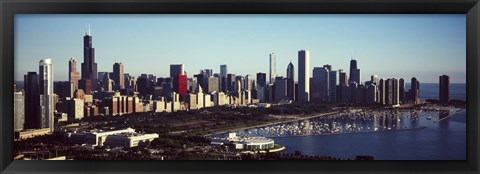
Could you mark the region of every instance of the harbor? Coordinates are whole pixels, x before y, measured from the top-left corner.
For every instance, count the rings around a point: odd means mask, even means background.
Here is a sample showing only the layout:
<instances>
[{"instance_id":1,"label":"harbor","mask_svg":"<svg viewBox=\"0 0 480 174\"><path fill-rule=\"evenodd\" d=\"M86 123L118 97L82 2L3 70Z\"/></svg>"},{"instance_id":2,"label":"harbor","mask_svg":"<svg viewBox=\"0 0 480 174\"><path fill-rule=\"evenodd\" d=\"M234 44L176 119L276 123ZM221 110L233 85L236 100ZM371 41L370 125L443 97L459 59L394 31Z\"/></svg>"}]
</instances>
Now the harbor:
<instances>
[{"instance_id":1,"label":"harbor","mask_svg":"<svg viewBox=\"0 0 480 174\"><path fill-rule=\"evenodd\" d=\"M320 114L313 116L307 116L283 121L264 124L258 126L246 127L229 130L231 132L236 132L240 135L245 136L256 136L276 138L298 136L334 135L340 134L363 133L388 131L411 130L425 129L428 125L415 124L421 119L429 123L434 124L464 110L465 109L448 106L426 105L420 108L414 109L357 109L345 110Z\"/></svg>"}]
</instances>

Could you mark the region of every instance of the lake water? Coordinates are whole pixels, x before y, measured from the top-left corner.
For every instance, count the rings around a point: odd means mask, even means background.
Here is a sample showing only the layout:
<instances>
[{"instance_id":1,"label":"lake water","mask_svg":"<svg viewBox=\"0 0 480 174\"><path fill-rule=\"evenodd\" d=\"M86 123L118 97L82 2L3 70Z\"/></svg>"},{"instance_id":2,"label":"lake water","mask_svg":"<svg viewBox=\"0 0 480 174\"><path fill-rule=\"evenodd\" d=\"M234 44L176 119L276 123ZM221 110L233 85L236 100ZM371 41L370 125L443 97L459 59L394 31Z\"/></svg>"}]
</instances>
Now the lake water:
<instances>
[{"instance_id":1,"label":"lake water","mask_svg":"<svg viewBox=\"0 0 480 174\"><path fill-rule=\"evenodd\" d=\"M451 117L436 124L432 120L428 120L423 117L417 122L411 123L420 126L427 126L424 129L393 131L350 134L327 135L298 137L274 138L277 143L287 146L286 152L291 153L299 149L303 154L316 155L326 155L344 158L353 158L357 155L372 155L377 160L466 160L466 126L465 122L466 114L463 112Z\"/></svg>"},{"instance_id":2,"label":"lake water","mask_svg":"<svg viewBox=\"0 0 480 174\"><path fill-rule=\"evenodd\" d=\"M277 144L287 146L285 153L294 153L297 149L306 155L326 155L344 159L353 159L357 155L371 155L377 160L466 160L466 111L461 111L446 119L437 123L434 122L445 115L439 112L394 112L379 111L377 112L363 112L368 115L347 115L313 119L240 131L236 132L238 135L259 136L264 136L273 138ZM438 84L428 83L421 83L420 90L420 96L421 100L430 99L438 99ZM450 99L466 100L466 84L450 84ZM408 83L406 89L410 88Z\"/></svg>"},{"instance_id":3,"label":"lake water","mask_svg":"<svg viewBox=\"0 0 480 174\"><path fill-rule=\"evenodd\" d=\"M339 116L327 118L317 118L304 121L300 121L237 132L239 135L246 134L250 136L265 136L273 138L277 144L283 145L287 147L286 153L292 153L298 150L307 155L324 155L333 156L344 159L348 158L353 159L357 155L372 155L377 160L466 160L466 113L463 111L435 124L435 121L439 119L441 114L433 112L411 113L395 113L385 117L377 116L371 116L371 120L360 118L354 120ZM295 131L278 131L290 129ZM354 122L356 129L351 127Z\"/></svg>"}]
</instances>

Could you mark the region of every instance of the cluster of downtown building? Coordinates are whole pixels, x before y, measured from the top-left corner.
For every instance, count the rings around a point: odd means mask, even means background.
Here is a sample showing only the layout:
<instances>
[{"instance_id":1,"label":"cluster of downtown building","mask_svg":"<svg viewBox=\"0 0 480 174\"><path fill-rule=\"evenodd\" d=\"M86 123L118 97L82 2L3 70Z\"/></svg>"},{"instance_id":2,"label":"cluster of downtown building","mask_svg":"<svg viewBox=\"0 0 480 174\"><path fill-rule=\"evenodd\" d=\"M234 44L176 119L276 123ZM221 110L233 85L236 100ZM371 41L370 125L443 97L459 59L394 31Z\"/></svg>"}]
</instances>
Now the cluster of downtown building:
<instances>
[{"instance_id":1,"label":"cluster of downtown building","mask_svg":"<svg viewBox=\"0 0 480 174\"><path fill-rule=\"evenodd\" d=\"M292 94L284 97L293 101L304 102L310 102L324 104L373 104L393 106L397 106L403 103L419 103L420 82L414 77L411 80L411 88L407 90L405 87L405 80L402 78L398 79L394 78L390 78L386 79L380 78L376 75L372 75L370 80L362 83L360 78L361 72L357 65L357 61L351 58L349 75L341 69L335 70L328 64L321 67L314 67L312 76L310 76L310 67L309 69L310 54L308 50L300 50L298 53L298 83L294 83L294 67L291 62L287 67L287 78L280 77L276 77L275 68L270 68L270 82L267 86L266 90L269 94L273 94L263 100L270 102L282 100L284 98L282 87L286 86L286 90ZM270 54L270 67L275 66L275 53ZM279 89L281 94L276 94Z\"/></svg>"},{"instance_id":2,"label":"cluster of downtown building","mask_svg":"<svg viewBox=\"0 0 480 174\"><path fill-rule=\"evenodd\" d=\"M334 70L330 64L322 67L314 67L312 76L310 76L310 54L308 50L298 50L298 76L295 76L295 66L290 62L287 66L286 77L278 76L276 72L276 57L275 53L270 54L269 76L265 73L260 72L256 74L256 78L249 75L242 76L228 73L227 65L220 65L220 73L215 73L210 69L201 70L199 74L188 77L183 64L170 64L170 77L158 77L152 74L142 74L136 78L124 72L124 65L120 62L113 63L113 72L97 72L97 63L95 63L95 50L92 46L92 37L89 31L84 35L84 61L81 65L81 75L77 70L77 59L71 58L68 63L69 69L69 81L53 82L53 59L42 59L39 64L39 73L29 71L24 77L24 91L15 92L15 131L23 131L28 129L41 130L45 132L54 132L54 122L67 121L72 121L95 116L114 116L132 113L145 112L173 112L181 110L188 111L207 107L227 105L232 106L244 106L251 105L264 106L270 103L312 102L323 104L373 104L393 106L397 106L403 103L419 103L419 82L415 77L411 78L411 87L407 92L404 79L389 78L385 79L372 75L370 80L362 83L360 77L360 70L357 66L357 60L351 59L349 76L342 69ZM448 100L448 75L447 80L447 102Z\"/></svg>"}]
</instances>

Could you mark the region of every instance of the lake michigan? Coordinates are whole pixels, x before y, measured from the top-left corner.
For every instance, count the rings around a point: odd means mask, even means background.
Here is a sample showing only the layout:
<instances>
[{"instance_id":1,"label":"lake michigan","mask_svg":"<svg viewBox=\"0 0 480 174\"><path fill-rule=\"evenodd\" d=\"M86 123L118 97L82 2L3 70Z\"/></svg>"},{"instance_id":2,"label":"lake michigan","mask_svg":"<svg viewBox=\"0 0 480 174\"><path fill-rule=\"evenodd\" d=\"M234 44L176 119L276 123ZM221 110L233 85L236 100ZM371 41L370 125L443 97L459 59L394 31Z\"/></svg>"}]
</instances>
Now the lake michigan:
<instances>
[{"instance_id":1,"label":"lake michigan","mask_svg":"<svg viewBox=\"0 0 480 174\"><path fill-rule=\"evenodd\" d=\"M373 156L375 160L466 160L466 123L467 119L465 109L444 120L437 123L435 121L439 119L439 114L419 114L418 118L414 119L407 117L400 119L394 118L390 125L387 123L383 128L393 129L404 128L414 128L412 129L385 131L368 131L357 133L345 133L333 134L274 137L275 143L283 145L287 148L283 153L293 153L298 150L305 155L323 155L332 156L343 159L354 159L356 155L369 155ZM335 122L341 126L343 126L354 123L359 127L361 126L365 129L373 129L374 125L373 121L367 122L358 120L354 121L345 121L339 118L316 118L308 120L308 124L321 123L330 123ZM421 100L430 99L438 99L438 84L430 84L426 83L420 85L420 96ZM466 100L466 84L450 84L450 99ZM299 122L288 124L301 124ZM407 90L411 87L407 84Z\"/></svg>"}]
</instances>

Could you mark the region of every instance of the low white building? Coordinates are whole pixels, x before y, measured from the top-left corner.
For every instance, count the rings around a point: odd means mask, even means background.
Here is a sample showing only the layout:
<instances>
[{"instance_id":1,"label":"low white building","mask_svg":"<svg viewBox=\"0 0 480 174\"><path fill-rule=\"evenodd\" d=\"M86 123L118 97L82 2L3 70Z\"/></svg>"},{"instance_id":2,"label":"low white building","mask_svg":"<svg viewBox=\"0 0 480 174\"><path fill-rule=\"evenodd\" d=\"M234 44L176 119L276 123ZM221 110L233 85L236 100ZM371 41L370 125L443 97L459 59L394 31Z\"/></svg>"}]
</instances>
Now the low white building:
<instances>
[{"instance_id":1,"label":"low white building","mask_svg":"<svg viewBox=\"0 0 480 174\"><path fill-rule=\"evenodd\" d=\"M263 137L248 137L250 138L245 138L240 140L239 143L242 144L244 149L253 150L258 150L269 149L274 147L274 140L269 138Z\"/></svg>"},{"instance_id":2,"label":"low white building","mask_svg":"<svg viewBox=\"0 0 480 174\"><path fill-rule=\"evenodd\" d=\"M263 137L238 137L237 138L236 133L229 133L223 138L212 138L211 141L211 145L228 145L232 146L236 149L257 150L259 150L270 149L274 147L274 140L269 138Z\"/></svg>"},{"instance_id":3,"label":"low white building","mask_svg":"<svg viewBox=\"0 0 480 174\"><path fill-rule=\"evenodd\" d=\"M122 134L118 134L107 136L105 141L104 146L117 147L121 146L126 147L130 147L128 148L135 147L141 145L146 145L151 144L149 143L160 136L157 134L150 134L130 133L120 133Z\"/></svg>"},{"instance_id":4,"label":"low white building","mask_svg":"<svg viewBox=\"0 0 480 174\"><path fill-rule=\"evenodd\" d=\"M95 146L102 146L106 145L111 146L116 146L133 147L147 143L151 142L154 139L160 136L157 134L142 134L136 133L134 129L130 128L121 130L107 131L96 130L84 133L72 133L67 135L71 141L77 144L83 144Z\"/></svg>"}]
</instances>

